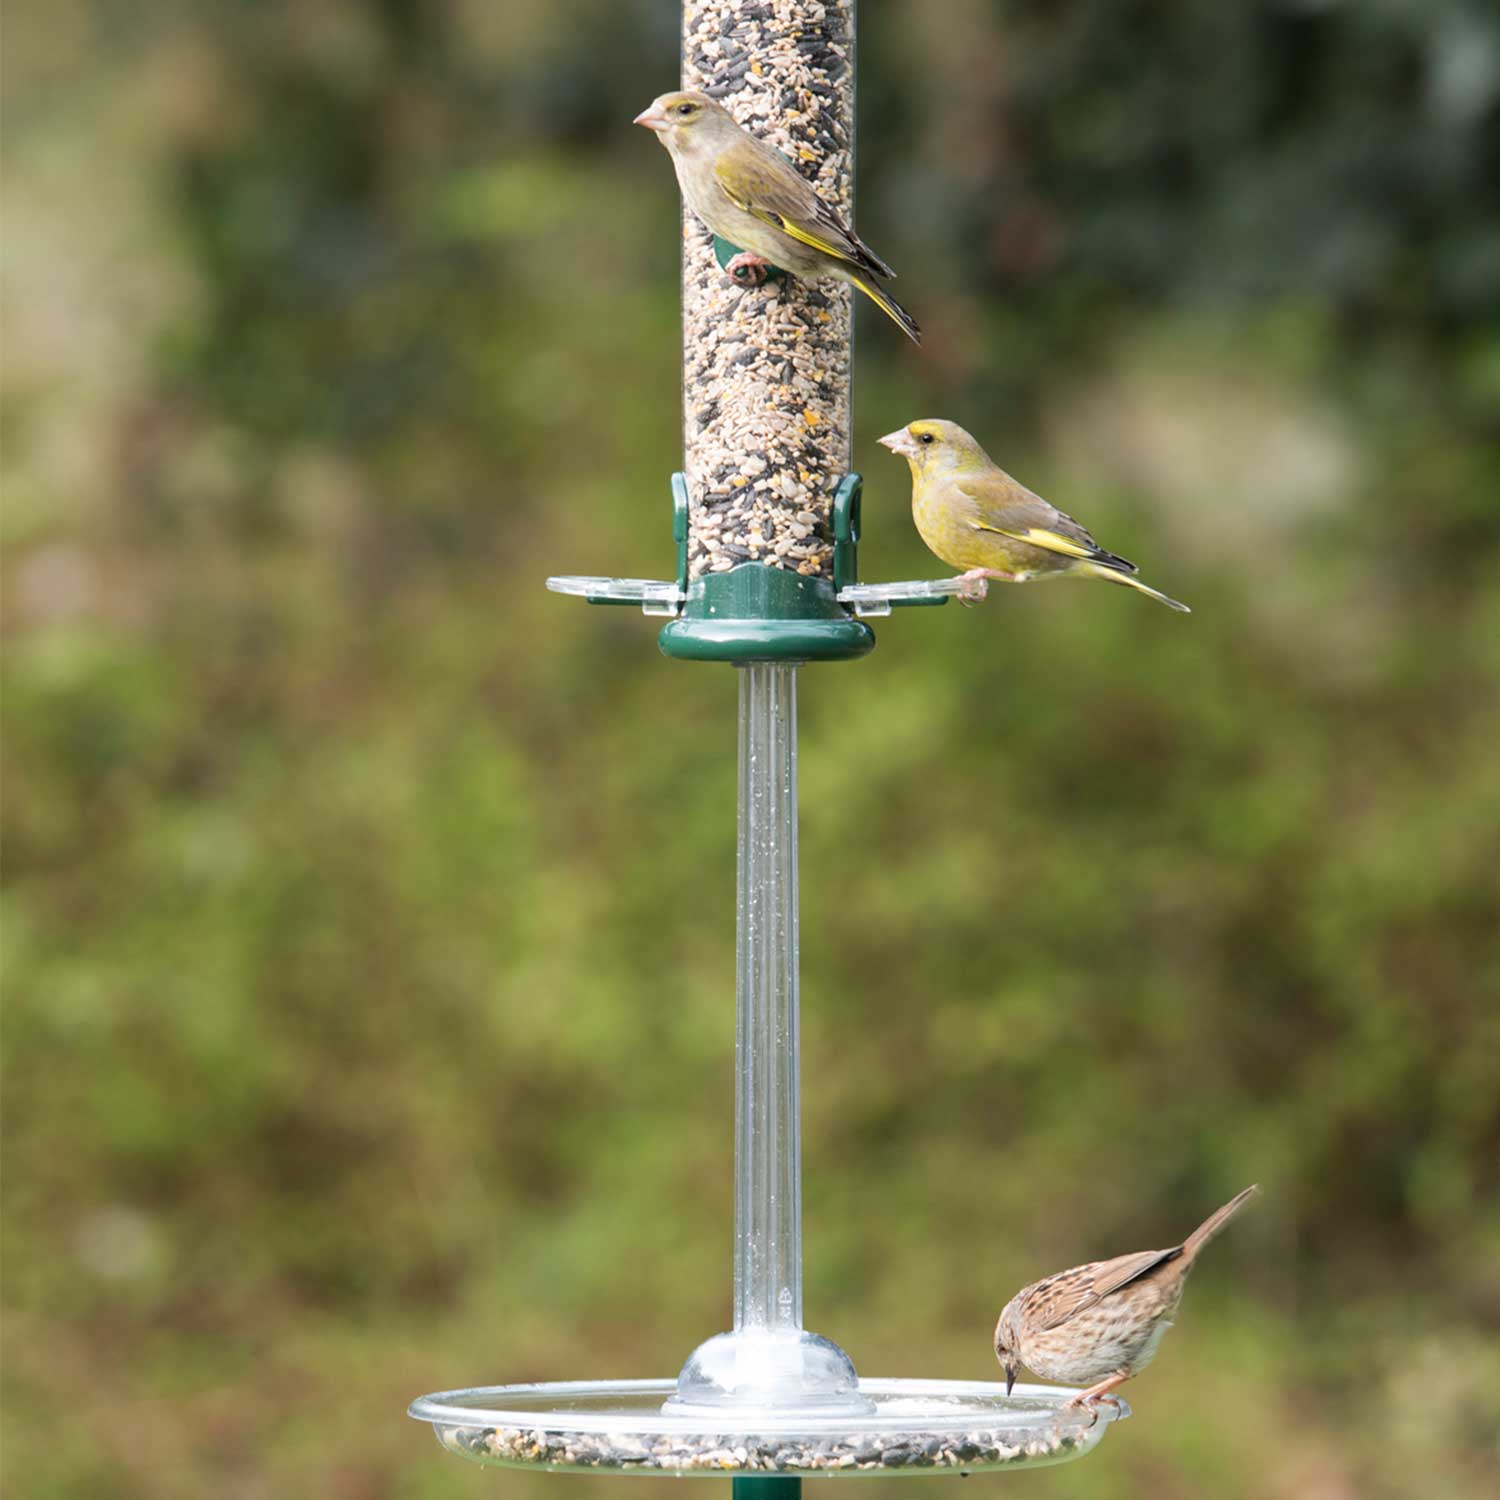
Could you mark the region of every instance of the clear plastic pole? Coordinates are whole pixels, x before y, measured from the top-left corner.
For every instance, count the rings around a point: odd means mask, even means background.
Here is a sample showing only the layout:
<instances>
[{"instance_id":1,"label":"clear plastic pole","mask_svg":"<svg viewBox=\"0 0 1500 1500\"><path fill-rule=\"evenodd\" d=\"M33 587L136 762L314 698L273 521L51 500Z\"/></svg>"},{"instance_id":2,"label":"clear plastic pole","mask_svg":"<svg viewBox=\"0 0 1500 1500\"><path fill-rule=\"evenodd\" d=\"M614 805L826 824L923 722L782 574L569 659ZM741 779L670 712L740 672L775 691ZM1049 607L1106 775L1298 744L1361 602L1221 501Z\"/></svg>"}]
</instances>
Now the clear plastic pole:
<instances>
[{"instance_id":1,"label":"clear plastic pole","mask_svg":"<svg viewBox=\"0 0 1500 1500\"><path fill-rule=\"evenodd\" d=\"M739 743L735 1265L734 1329L800 1330L802 1316L799 1069L796 712L796 666L760 662L740 672Z\"/></svg>"},{"instance_id":2,"label":"clear plastic pole","mask_svg":"<svg viewBox=\"0 0 1500 1500\"><path fill-rule=\"evenodd\" d=\"M699 1346L682 1370L669 1409L734 1407L745 1411L802 1409L863 1415L874 1407L860 1392L854 1366L837 1344L802 1328L802 1303L798 963L796 666L779 663L749 663L740 669L739 749L734 1328Z\"/></svg>"}]
</instances>

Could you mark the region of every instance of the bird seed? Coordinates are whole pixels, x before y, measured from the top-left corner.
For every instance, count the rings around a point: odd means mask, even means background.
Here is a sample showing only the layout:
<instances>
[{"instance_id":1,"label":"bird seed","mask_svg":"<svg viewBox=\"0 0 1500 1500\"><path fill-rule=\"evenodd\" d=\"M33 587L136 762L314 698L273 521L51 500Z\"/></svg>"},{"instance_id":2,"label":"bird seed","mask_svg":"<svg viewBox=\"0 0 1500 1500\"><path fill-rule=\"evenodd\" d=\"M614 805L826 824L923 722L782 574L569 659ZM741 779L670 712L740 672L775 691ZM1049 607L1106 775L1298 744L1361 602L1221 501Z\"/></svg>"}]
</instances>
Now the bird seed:
<instances>
[{"instance_id":1,"label":"bird seed","mask_svg":"<svg viewBox=\"0 0 1500 1500\"><path fill-rule=\"evenodd\" d=\"M961 1472L1064 1458L1079 1447L1079 1437L1061 1429L1020 1439L1001 1430L980 1428L917 1440L909 1436L887 1438L857 1435L816 1439L780 1435L724 1434L631 1437L536 1429L438 1427L439 1439L454 1452L482 1461L563 1469L622 1469L709 1473L744 1472L823 1473L852 1470L955 1468Z\"/></svg>"},{"instance_id":2,"label":"bird seed","mask_svg":"<svg viewBox=\"0 0 1500 1500\"><path fill-rule=\"evenodd\" d=\"M708 229L683 207L684 450L689 492L689 576L722 571L749 557L808 576L830 576L832 494L851 463L850 355L853 288L839 281L772 281L753 289L736 285L718 265ZM741 124L784 154L835 209L852 219L853 0L771 0L748 7L739 0L689 0L684 9L681 85L719 99ZM723 518L717 530L703 524L710 510ZM721 507L732 495L741 499L733 511Z\"/></svg>"}]
</instances>

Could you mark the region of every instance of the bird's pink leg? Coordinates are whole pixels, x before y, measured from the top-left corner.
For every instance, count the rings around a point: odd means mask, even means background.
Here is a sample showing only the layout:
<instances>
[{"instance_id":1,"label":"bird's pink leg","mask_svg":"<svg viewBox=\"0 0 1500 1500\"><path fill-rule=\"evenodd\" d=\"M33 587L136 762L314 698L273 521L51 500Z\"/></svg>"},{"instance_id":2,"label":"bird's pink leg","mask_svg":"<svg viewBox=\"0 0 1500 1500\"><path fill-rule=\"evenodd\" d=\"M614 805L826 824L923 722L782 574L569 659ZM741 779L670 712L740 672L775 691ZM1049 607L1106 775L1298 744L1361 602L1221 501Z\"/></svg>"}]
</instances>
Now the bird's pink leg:
<instances>
[{"instance_id":1,"label":"bird's pink leg","mask_svg":"<svg viewBox=\"0 0 1500 1500\"><path fill-rule=\"evenodd\" d=\"M724 267L726 274L739 285L752 287L761 285L766 279L766 269L771 263L767 258L756 255L750 252L742 251L727 262Z\"/></svg>"},{"instance_id":2,"label":"bird's pink leg","mask_svg":"<svg viewBox=\"0 0 1500 1500\"><path fill-rule=\"evenodd\" d=\"M1014 581L1016 575L998 570L976 567L958 576L958 580L963 586L958 596L961 603L970 604L984 599L987 594L987 580Z\"/></svg>"},{"instance_id":3,"label":"bird's pink leg","mask_svg":"<svg viewBox=\"0 0 1500 1500\"><path fill-rule=\"evenodd\" d=\"M1109 1394L1129 1378L1129 1372L1121 1371L1108 1377L1087 1390L1077 1393L1064 1404L1064 1409L1071 1409L1083 1407L1092 1407L1097 1403L1106 1398L1119 1405L1118 1399Z\"/></svg>"}]
</instances>

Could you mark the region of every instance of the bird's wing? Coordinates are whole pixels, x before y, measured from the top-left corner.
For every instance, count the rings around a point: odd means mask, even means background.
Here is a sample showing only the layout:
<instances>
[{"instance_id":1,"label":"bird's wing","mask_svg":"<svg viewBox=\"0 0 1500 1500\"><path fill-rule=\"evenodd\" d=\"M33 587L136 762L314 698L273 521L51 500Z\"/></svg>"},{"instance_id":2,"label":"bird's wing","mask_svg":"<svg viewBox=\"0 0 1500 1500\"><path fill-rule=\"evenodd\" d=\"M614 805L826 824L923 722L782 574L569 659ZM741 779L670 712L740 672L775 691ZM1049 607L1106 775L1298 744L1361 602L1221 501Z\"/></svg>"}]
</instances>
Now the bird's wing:
<instances>
[{"instance_id":1,"label":"bird's wing","mask_svg":"<svg viewBox=\"0 0 1500 1500\"><path fill-rule=\"evenodd\" d=\"M1136 565L1099 547L1087 530L1067 515L1013 481L1007 481L1000 494L989 494L990 481L968 481L960 486L976 503L981 516L973 522L975 529L990 531L1061 555L1094 562L1116 571L1137 573Z\"/></svg>"},{"instance_id":2,"label":"bird's wing","mask_svg":"<svg viewBox=\"0 0 1500 1500\"><path fill-rule=\"evenodd\" d=\"M1033 1330L1041 1331L1058 1326L1115 1292L1182 1254L1181 1246L1163 1250L1143 1251L1099 1263L1094 1263L1062 1273L1042 1289L1043 1295L1035 1299L1035 1312L1030 1314Z\"/></svg>"},{"instance_id":3,"label":"bird's wing","mask_svg":"<svg viewBox=\"0 0 1500 1500\"><path fill-rule=\"evenodd\" d=\"M813 248L867 272L886 279L894 278L895 272L867 247L790 164L769 148L749 137L724 148L715 162L714 171L719 187L736 206Z\"/></svg>"}]
</instances>

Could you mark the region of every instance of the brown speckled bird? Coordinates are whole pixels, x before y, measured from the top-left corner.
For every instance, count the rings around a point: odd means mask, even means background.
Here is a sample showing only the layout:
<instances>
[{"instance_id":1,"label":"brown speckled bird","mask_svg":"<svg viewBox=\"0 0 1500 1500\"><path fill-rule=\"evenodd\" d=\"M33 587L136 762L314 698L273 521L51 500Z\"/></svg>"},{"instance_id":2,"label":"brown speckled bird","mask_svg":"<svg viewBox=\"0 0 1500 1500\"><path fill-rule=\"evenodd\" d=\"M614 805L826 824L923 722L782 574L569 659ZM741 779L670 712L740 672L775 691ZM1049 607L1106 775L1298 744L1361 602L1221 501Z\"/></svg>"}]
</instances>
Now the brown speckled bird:
<instances>
[{"instance_id":1,"label":"brown speckled bird","mask_svg":"<svg viewBox=\"0 0 1500 1500\"><path fill-rule=\"evenodd\" d=\"M1048 1380L1091 1387L1075 1395L1066 1405L1081 1406L1102 1398L1151 1362L1180 1302L1185 1281L1199 1252L1260 1189L1252 1184L1214 1213L1177 1247L1139 1252L1062 1271L1021 1289L1002 1310L995 1330L995 1351L1005 1371L1008 1395L1021 1364Z\"/></svg>"}]
</instances>

